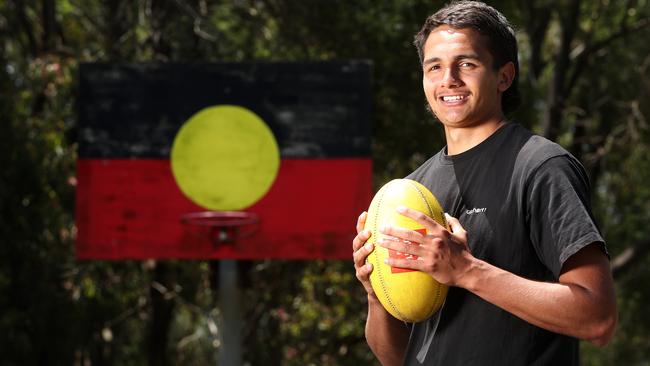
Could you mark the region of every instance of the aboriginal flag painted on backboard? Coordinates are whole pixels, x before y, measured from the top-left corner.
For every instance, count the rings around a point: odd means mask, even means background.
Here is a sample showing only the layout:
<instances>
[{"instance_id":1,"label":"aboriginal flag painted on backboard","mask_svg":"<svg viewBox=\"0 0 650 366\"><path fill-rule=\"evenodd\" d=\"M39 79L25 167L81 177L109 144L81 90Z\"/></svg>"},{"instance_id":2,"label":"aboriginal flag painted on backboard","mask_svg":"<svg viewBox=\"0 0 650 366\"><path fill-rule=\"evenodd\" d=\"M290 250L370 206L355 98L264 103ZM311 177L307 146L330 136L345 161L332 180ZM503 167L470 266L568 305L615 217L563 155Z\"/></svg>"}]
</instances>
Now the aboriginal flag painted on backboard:
<instances>
[{"instance_id":1,"label":"aboriginal flag painted on backboard","mask_svg":"<svg viewBox=\"0 0 650 366\"><path fill-rule=\"evenodd\" d=\"M81 64L79 75L79 114L78 183L76 207L77 241L75 246L79 259L209 258L257 259L266 258L349 258L356 218L370 203L372 192L370 86L371 64L361 61L346 62L302 63L137 64ZM260 221L255 235L226 245L217 245L208 235L196 235L196 228L182 222L181 217L189 213L206 211L185 196L174 179L170 165L172 144L182 125L199 110L216 105L236 105L254 112L268 125L276 140L281 159L276 178L266 194L245 210L259 215Z\"/></svg>"}]
</instances>

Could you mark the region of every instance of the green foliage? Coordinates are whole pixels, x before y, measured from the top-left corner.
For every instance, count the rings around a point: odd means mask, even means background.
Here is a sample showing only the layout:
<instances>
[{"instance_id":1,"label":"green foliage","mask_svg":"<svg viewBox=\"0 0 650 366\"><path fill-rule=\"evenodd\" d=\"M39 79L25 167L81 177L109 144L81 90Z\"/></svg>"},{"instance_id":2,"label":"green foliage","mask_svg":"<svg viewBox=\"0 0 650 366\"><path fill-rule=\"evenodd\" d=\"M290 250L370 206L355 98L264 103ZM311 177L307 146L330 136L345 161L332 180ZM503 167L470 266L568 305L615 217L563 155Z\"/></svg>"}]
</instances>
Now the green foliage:
<instances>
[{"instance_id":1,"label":"green foliage","mask_svg":"<svg viewBox=\"0 0 650 366\"><path fill-rule=\"evenodd\" d=\"M302 1L270 0L218 1L45 0L0 2L0 167L0 339L0 362L4 365L61 364L140 365L153 362L150 339L155 303L168 304L170 328L165 345L155 351L171 365L215 364L220 349L218 295L213 270L207 262L169 261L78 262L74 260L75 126L75 78L78 62L105 61L126 62L371 59L374 66L373 95L375 185L405 175L445 144L442 132L425 108L419 62L410 40L426 17L444 2L416 0ZM582 159L592 178L594 210L613 256L648 239L650 216L649 104L650 92L649 8L646 0L622 2L602 1L581 2L576 21L566 23L572 1L493 1L519 28L522 91L525 101L514 117L542 133L548 112L554 106L561 110L557 140ZM375 363L364 339L365 293L357 283L351 261L243 261L245 360L250 365L347 365ZM650 300L648 256L629 266L617 279L621 326L613 342L603 349L583 345L584 365L646 365L650 346L650 319L644 310ZM576 28L570 40L567 70L558 68L562 33L575 23ZM553 79L565 71L561 99L553 99Z\"/></svg>"},{"instance_id":2,"label":"green foliage","mask_svg":"<svg viewBox=\"0 0 650 366\"><path fill-rule=\"evenodd\" d=\"M253 307L246 312L253 314L252 322L247 325L251 339L251 348L257 350L248 355L250 364L307 365L354 365L361 361L366 364L371 361L372 357L364 342L363 325L365 321L365 304L358 299L365 297L363 289L356 285L352 262L330 261L298 262L281 261L258 261L250 272L253 286L247 291L246 297L251 300L244 301ZM290 279L287 283L277 279Z\"/></svg>"}]
</instances>

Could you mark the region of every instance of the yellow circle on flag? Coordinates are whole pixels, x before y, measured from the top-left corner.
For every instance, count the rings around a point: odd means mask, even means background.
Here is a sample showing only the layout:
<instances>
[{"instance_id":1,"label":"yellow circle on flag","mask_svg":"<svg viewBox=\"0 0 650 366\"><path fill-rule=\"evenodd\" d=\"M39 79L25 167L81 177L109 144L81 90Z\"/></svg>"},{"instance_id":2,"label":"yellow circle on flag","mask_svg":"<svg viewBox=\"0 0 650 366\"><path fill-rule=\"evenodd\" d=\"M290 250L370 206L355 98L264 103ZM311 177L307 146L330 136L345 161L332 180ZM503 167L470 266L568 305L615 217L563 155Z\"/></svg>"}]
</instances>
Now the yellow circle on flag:
<instances>
[{"instance_id":1,"label":"yellow circle on flag","mask_svg":"<svg viewBox=\"0 0 650 366\"><path fill-rule=\"evenodd\" d=\"M180 129L173 142L171 153L171 166L173 175L180 189L191 201L204 208L211 210L242 210L252 205L265 195L275 180L279 168L280 158L278 146L271 130L258 115L243 107L232 105L220 105L206 108L193 115Z\"/></svg>"}]
</instances>

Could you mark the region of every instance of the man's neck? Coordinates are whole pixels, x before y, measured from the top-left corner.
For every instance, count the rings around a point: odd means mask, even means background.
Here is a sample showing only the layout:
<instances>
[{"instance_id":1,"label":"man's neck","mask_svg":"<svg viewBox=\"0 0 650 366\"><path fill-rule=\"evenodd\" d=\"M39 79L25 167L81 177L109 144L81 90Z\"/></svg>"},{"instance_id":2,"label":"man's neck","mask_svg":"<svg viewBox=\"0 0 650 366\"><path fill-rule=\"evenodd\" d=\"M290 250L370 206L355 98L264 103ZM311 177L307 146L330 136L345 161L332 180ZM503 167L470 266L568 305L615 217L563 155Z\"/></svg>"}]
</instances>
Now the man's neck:
<instances>
[{"instance_id":1,"label":"man's neck","mask_svg":"<svg viewBox=\"0 0 650 366\"><path fill-rule=\"evenodd\" d=\"M445 126L445 133L447 145L447 155L454 155L462 153L476 146L485 140L506 123L502 117L501 119L496 119L473 126L469 127L461 127L463 128Z\"/></svg>"}]
</instances>

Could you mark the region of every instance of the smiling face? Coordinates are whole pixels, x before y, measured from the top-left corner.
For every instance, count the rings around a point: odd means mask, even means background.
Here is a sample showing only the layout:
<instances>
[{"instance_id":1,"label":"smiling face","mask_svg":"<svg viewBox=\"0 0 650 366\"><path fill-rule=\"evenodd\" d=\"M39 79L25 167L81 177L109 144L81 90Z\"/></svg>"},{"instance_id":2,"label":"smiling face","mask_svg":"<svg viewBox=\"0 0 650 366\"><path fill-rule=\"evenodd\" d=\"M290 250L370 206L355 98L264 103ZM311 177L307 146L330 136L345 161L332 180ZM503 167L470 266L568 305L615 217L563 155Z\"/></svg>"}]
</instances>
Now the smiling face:
<instances>
[{"instance_id":1,"label":"smiling face","mask_svg":"<svg viewBox=\"0 0 650 366\"><path fill-rule=\"evenodd\" d=\"M503 117L501 106L501 95L511 85L514 75L514 67L512 63L507 63L498 70L494 70L492 57L486 46L486 39L471 28L456 29L446 25L435 28L430 34L424 46L423 61L423 86L427 100L434 114L447 127L455 127L459 128L476 126L486 123L498 123Z\"/></svg>"}]
</instances>

